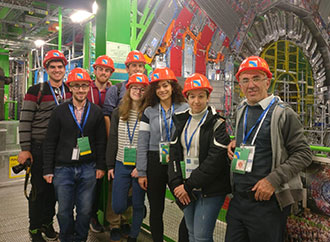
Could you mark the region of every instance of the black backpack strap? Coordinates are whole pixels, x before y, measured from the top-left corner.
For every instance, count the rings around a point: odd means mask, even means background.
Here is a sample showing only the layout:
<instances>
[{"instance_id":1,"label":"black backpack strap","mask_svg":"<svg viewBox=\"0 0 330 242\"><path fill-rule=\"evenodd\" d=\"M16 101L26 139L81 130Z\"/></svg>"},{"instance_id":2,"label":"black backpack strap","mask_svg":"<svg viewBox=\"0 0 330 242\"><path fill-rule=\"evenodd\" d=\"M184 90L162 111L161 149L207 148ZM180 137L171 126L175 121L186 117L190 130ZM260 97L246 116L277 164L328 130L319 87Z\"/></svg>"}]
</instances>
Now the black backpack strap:
<instances>
[{"instance_id":1,"label":"black backpack strap","mask_svg":"<svg viewBox=\"0 0 330 242\"><path fill-rule=\"evenodd\" d=\"M37 110L39 110L40 105L43 98L45 94L44 91L44 84L46 83L42 82L41 81L38 94L37 99Z\"/></svg>"}]
</instances>

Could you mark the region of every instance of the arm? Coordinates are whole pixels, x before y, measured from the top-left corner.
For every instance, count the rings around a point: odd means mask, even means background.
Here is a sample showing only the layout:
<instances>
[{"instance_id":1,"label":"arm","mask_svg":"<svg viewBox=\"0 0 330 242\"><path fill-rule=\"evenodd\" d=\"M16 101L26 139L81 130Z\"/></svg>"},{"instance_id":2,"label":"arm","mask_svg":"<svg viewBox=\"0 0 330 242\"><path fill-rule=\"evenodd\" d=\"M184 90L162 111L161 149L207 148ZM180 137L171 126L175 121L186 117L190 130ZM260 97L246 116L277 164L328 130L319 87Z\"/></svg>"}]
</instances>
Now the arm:
<instances>
[{"instance_id":1,"label":"arm","mask_svg":"<svg viewBox=\"0 0 330 242\"><path fill-rule=\"evenodd\" d=\"M185 188L188 193L194 188L199 188L204 187L211 183L219 173L224 174L230 170L226 171L225 169L229 169L227 162L228 162L227 157L227 146L230 142L230 138L226 131L226 126L224 120L216 129L213 134L208 151L207 157L200 164L191 174L191 175L185 184Z\"/></svg>"},{"instance_id":2,"label":"arm","mask_svg":"<svg viewBox=\"0 0 330 242\"><path fill-rule=\"evenodd\" d=\"M96 135L95 139L96 155L96 170L97 168L96 174L96 178L99 179L103 177L106 169L105 160L106 139L105 128L104 118L102 113L100 109L96 107L95 111L96 109L97 120L95 129L96 129L95 135Z\"/></svg>"},{"instance_id":3,"label":"arm","mask_svg":"<svg viewBox=\"0 0 330 242\"><path fill-rule=\"evenodd\" d=\"M110 126L110 117L108 116L104 116L105 126L107 138L109 138Z\"/></svg>"},{"instance_id":4,"label":"arm","mask_svg":"<svg viewBox=\"0 0 330 242\"><path fill-rule=\"evenodd\" d=\"M105 117L106 116L109 117L109 120L111 116L113 111L117 106L118 98L119 100L117 87L116 85L112 85L107 91L106 94L102 110Z\"/></svg>"}]
</instances>

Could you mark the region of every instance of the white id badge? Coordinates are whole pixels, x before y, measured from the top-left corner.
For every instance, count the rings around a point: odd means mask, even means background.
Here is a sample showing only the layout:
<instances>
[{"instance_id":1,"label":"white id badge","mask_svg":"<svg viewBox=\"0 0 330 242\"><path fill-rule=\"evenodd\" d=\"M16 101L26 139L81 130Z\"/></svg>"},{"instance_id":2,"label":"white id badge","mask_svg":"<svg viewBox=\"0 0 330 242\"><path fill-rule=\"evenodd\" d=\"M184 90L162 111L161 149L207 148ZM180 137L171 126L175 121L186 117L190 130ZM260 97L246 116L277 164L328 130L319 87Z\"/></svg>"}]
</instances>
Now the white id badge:
<instances>
[{"instance_id":1,"label":"white id badge","mask_svg":"<svg viewBox=\"0 0 330 242\"><path fill-rule=\"evenodd\" d=\"M252 171L253 163L254 156L255 152L255 146L245 146L243 147L249 150L249 153L247 163L245 169L246 172L250 172Z\"/></svg>"},{"instance_id":2,"label":"white id badge","mask_svg":"<svg viewBox=\"0 0 330 242\"><path fill-rule=\"evenodd\" d=\"M74 147L73 149L72 156L72 160L79 160L79 157L80 151L78 147Z\"/></svg>"},{"instance_id":3,"label":"white id badge","mask_svg":"<svg viewBox=\"0 0 330 242\"><path fill-rule=\"evenodd\" d=\"M199 159L197 158L191 158L187 157L189 158L185 158L185 170L186 178L187 180L190 176L193 170L195 170L199 165Z\"/></svg>"}]
</instances>

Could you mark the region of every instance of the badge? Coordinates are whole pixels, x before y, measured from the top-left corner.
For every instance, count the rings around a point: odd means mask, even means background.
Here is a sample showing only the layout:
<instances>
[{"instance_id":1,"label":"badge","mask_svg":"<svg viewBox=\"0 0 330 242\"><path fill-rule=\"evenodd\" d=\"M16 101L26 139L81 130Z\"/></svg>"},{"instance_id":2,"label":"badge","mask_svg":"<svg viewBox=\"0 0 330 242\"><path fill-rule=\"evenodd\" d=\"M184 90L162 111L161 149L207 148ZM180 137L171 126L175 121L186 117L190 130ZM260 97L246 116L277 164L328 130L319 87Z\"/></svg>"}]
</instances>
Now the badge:
<instances>
[{"instance_id":1,"label":"badge","mask_svg":"<svg viewBox=\"0 0 330 242\"><path fill-rule=\"evenodd\" d=\"M231 171L235 173L244 174L245 174L245 170L250 150L245 148L240 147L236 147L234 153L234 157L231 166Z\"/></svg>"},{"instance_id":2,"label":"badge","mask_svg":"<svg viewBox=\"0 0 330 242\"><path fill-rule=\"evenodd\" d=\"M250 172L252 171L253 163L254 156L255 152L255 146L244 146L244 148L249 149L249 153L248 158L245 169L246 172Z\"/></svg>"},{"instance_id":3,"label":"badge","mask_svg":"<svg viewBox=\"0 0 330 242\"><path fill-rule=\"evenodd\" d=\"M128 146L124 147L124 160L123 164L125 165L134 166L136 165L136 147L133 146L127 147Z\"/></svg>"},{"instance_id":4,"label":"badge","mask_svg":"<svg viewBox=\"0 0 330 242\"><path fill-rule=\"evenodd\" d=\"M193 171L194 170L199 166L199 159L197 158L185 158L185 175L186 179L188 179Z\"/></svg>"},{"instance_id":5,"label":"badge","mask_svg":"<svg viewBox=\"0 0 330 242\"><path fill-rule=\"evenodd\" d=\"M78 147L74 147L73 149L72 156L72 160L79 160L79 148Z\"/></svg>"},{"instance_id":6,"label":"badge","mask_svg":"<svg viewBox=\"0 0 330 242\"><path fill-rule=\"evenodd\" d=\"M169 142L163 142L159 143L160 160L160 163L164 165L167 165L169 161Z\"/></svg>"},{"instance_id":7,"label":"badge","mask_svg":"<svg viewBox=\"0 0 330 242\"><path fill-rule=\"evenodd\" d=\"M92 153L91 150L89 141L88 137L82 137L77 139L77 143L80 151L80 156L82 156L87 155Z\"/></svg>"}]
</instances>

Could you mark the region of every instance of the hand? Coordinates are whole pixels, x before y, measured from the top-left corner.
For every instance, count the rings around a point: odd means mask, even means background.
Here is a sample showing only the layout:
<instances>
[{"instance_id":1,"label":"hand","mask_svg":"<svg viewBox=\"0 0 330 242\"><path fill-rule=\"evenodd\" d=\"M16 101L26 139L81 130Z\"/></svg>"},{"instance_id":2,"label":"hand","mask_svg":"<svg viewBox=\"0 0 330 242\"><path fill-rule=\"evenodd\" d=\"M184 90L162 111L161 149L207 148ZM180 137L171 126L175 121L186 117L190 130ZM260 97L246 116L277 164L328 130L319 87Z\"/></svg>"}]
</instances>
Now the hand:
<instances>
[{"instance_id":1,"label":"hand","mask_svg":"<svg viewBox=\"0 0 330 242\"><path fill-rule=\"evenodd\" d=\"M136 168L135 167L131 173L131 177L136 178L138 178L138 173Z\"/></svg>"},{"instance_id":2,"label":"hand","mask_svg":"<svg viewBox=\"0 0 330 242\"><path fill-rule=\"evenodd\" d=\"M96 171L96 179L100 179L104 176L105 172L105 171L98 169Z\"/></svg>"},{"instance_id":3,"label":"hand","mask_svg":"<svg viewBox=\"0 0 330 242\"><path fill-rule=\"evenodd\" d=\"M273 194L275 190L275 189L269 181L265 178L262 178L264 179L259 180L252 189L252 191L256 191L255 193L255 197L256 201L258 201L269 200Z\"/></svg>"},{"instance_id":4,"label":"hand","mask_svg":"<svg viewBox=\"0 0 330 242\"><path fill-rule=\"evenodd\" d=\"M228 144L227 149L227 153L230 160L233 160L234 153L233 149L234 150L236 146L236 140L233 140Z\"/></svg>"},{"instance_id":5,"label":"hand","mask_svg":"<svg viewBox=\"0 0 330 242\"><path fill-rule=\"evenodd\" d=\"M110 169L109 171L108 169L108 180L111 181L109 180L114 179L114 169Z\"/></svg>"},{"instance_id":6,"label":"hand","mask_svg":"<svg viewBox=\"0 0 330 242\"><path fill-rule=\"evenodd\" d=\"M182 204L187 205L190 203L190 198L188 194L184 188L184 185L182 184L178 186L174 189L174 195L179 199Z\"/></svg>"},{"instance_id":7,"label":"hand","mask_svg":"<svg viewBox=\"0 0 330 242\"><path fill-rule=\"evenodd\" d=\"M141 177L138 177L138 182L141 188L146 191L147 190L148 180L147 182L147 177L145 176Z\"/></svg>"},{"instance_id":8,"label":"hand","mask_svg":"<svg viewBox=\"0 0 330 242\"><path fill-rule=\"evenodd\" d=\"M21 151L18 155L18 161L20 164L24 164L26 161L26 160L30 158L31 159L31 163L33 162L33 158L31 152L29 151Z\"/></svg>"},{"instance_id":9,"label":"hand","mask_svg":"<svg viewBox=\"0 0 330 242\"><path fill-rule=\"evenodd\" d=\"M43 176L43 177L47 183L52 183L53 177L52 175L47 175Z\"/></svg>"}]
</instances>

